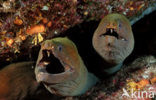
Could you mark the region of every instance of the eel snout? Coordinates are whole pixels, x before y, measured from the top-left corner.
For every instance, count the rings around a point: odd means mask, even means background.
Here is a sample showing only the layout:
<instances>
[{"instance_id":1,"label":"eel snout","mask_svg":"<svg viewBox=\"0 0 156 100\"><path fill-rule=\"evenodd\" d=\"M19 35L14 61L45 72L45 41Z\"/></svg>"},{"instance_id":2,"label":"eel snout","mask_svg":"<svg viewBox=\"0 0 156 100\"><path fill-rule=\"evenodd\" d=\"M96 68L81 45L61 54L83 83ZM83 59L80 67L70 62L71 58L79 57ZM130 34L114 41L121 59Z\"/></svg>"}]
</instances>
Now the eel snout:
<instances>
[{"instance_id":1,"label":"eel snout","mask_svg":"<svg viewBox=\"0 0 156 100\"><path fill-rule=\"evenodd\" d=\"M106 33L100 35L100 37L102 36L106 37L104 36L112 36L118 39L119 39L119 36L116 30L117 29L111 28L107 28L106 31Z\"/></svg>"},{"instance_id":2,"label":"eel snout","mask_svg":"<svg viewBox=\"0 0 156 100\"><path fill-rule=\"evenodd\" d=\"M127 41L126 37L121 35L121 34L118 30L117 28L119 27L117 25L113 25L111 26L106 26L105 30L106 31L98 36L103 37L110 36L116 38L118 40ZM121 26L120 25L120 27L121 27Z\"/></svg>"}]
</instances>

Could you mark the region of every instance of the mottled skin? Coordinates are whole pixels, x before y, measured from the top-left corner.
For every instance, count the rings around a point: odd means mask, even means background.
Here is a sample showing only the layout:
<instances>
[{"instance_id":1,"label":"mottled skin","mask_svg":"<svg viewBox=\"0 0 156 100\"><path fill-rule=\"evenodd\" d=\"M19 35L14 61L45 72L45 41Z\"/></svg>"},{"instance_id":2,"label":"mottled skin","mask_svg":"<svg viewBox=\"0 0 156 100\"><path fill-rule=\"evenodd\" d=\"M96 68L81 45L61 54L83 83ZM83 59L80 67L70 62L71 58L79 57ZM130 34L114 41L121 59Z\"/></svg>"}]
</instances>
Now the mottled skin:
<instances>
[{"instance_id":1,"label":"mottled skin","mask_svg":"<svg viewBox=\"0 0 156 100\"><path fill-rule=\"evenodd\" d=\"M63 96L75 96L80 95L84 93L90 88L97 82L97 78L95 76L88 72L81 58L78 53L77 49L75 45L72 41L67 38L63 38L59 37L61 38L50 39L52 40L46 40L46 41L42 43L36 66L35 70L36 78L38 82L43 82L43 83L45 86L51 93L56 94ZM54 56L58 59L63 66L65 70L64 72L58 73L56 74L48 73L46 69L46 65L44 65L44 61L42 61L43 55L43 50L50 50ZM57 66L49 66L52 67L59 67ZM52 62L53 64L53 61L49 61Z\"/></svg>"},{"instance_id":2,"label":"mottled skin","mask_svg":"<svg viewBox=\"0 0 156 100\"><path fill-rule=\"evenodd\" d=\"M11 64L5 67L1 70L0 71L0 100L46 100L48 100L44 98L44 99L42 97L45 92L45 90L42 91L40 84L39 85L35 79L34 68L31 67L35 64L32 62L19 62L21 63L17 63Z\"/></svg>"},{"instance_id":3,"label":"mottled skin","mask_svg":"<svg viewBox=\"0 0 156 100\"><path fill-rule=\"evenodd\" d=\"M118 64L122 65L122 63L125 59L125 58L129 56L132 51L134 47L134 39L133 34L130 23L126 17L120 14L110 14L106 16L101 20L101 21L99 25L94 33L92 41L93 45L94 48L101 57L107 62L115 66L111 66L113 67L118 65Z\"/></svg>"}]
</instances>

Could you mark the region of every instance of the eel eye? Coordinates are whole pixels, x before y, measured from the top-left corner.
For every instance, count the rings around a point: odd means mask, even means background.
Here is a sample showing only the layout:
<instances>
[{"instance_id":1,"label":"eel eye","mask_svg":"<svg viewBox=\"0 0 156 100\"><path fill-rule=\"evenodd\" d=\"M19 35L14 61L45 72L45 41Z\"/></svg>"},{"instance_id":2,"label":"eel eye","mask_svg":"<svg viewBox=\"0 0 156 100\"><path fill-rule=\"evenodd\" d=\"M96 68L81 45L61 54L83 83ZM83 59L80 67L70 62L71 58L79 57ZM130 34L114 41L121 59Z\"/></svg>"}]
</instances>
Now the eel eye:
<instances>
[{"instance_id":1,"label":"eel eye","mask_svg":"<svg viewBox=\"0 0 156 100\"><path fill-rule=\"evenodd\" d=\"M119 24L119 28L123 27L122 26L120 22Z\"/></svg>"},{"instance_id":2,"label":"eel eye","mask_svg":"<svg viewBox=\"0 0 156 100\"><path fill-rule=\"evenodd\" d=\"M62 45L59 45L58 48L58 49L61 53L62 49Z\"/></svg>"}]
</instances>

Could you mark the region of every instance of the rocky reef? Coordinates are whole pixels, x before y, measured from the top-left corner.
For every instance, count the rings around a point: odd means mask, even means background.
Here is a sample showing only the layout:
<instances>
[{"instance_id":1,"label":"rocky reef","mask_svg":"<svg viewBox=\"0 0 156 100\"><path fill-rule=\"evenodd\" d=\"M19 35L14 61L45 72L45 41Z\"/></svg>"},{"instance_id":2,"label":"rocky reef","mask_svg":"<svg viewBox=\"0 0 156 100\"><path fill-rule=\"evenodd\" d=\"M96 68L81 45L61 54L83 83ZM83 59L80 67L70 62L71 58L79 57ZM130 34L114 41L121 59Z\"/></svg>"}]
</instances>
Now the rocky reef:
<instances>
[{"instance_id":1,"label":"rocky reef","mask_svg":"<svg viewBox=\"0 0 156 100\"><path fill-rule=\"evenodd\" d=\"M156 79L155 73L156 59L155 61L156 51L156 33L155 29L156 17L156 0L90 0L26 0L0 0L0 70L6 65L17 62L28 61L36 61L39 53L41 43L46 40L61 36L68 36L75 44L85 65L88 66L90 65L86 62L96 62L100 59L95 59L93 60L89 59L91 54L95 54L92 50L91 42L93 34L98 26L100 20L108 14L113 13L118 13L124 15L129 19L131 24L134 37L135 43L134 49L130 56L125 59L124 64L124 68L109 77L105 78L99 83L97 85L81 96L73 97L64 97L54 96L47 91L43 86L38 83L36 83L34 74L31 69L31 73L33 77L32 80L40 87L39 90L31 90L34 91L45 91L39 94L31 93L32 95L25 94L26 98L31 98L47 100L51 99L58 100L123 100L133 100L137 99L128 97L120 98L124 90L125 89L130 96L131 89L139 92L148 90L150 88L155 89ZM88 70L103 78L103 76L99 74L97 70L95 72L95 64ZM142 98L144 99L151 100L150 98ZM29 90L24 92L26 93L30 91ZM42 93L44 95L40 98ZM10 86L14 86L12 83ZM151 90L154 92L155 94L155 90Z\"/></svg>"}]
</instances>

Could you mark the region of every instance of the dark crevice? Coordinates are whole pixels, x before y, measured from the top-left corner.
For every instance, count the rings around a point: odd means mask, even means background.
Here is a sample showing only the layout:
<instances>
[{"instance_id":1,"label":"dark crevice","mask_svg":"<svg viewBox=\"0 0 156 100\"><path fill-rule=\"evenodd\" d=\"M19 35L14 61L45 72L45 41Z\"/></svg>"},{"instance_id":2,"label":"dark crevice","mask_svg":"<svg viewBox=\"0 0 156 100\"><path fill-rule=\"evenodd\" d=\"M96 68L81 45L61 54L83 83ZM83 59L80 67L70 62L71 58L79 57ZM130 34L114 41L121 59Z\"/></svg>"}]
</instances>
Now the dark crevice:
<instances>
[{"instance_id":1,"label":"dark crevice","mask_svg":"<svg viewBox=\"0 0 156 100\"><path fill-rule=\"evenodd\" d=\"M61 73L65 71L64 68L64 67L59 60L59 59L54 56L50 50L45 50L41 51L43 52L43 57L40 62L45 62L43 61L48 62L50 62L46 67L47 72L52 74L56 74ZM46 52L50 52L50 56L48 58L48 53Z\"/></svg>"}]
</instances>

